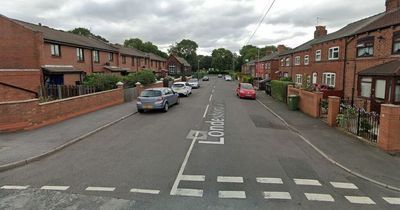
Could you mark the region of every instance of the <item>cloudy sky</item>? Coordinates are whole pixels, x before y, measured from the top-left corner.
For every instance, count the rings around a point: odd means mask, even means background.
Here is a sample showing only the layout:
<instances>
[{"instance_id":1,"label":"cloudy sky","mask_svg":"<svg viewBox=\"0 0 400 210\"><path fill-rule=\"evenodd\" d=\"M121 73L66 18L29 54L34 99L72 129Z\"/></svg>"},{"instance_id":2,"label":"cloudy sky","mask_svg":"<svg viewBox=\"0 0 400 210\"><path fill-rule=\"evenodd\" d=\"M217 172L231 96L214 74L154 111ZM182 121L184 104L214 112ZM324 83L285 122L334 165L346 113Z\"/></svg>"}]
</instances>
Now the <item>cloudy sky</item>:
<instances>
[{"instance_id":1,"label":"cloudy sky","mask_svg":"<svg viewBox=\"0 0 400 210\"><path fill-rule=\"evenodd\" d=\"M0 3L0 14L13 18L35 23L40 23L58 29L68 30L78 27L90 28L93 33L98 34L115 43L122 43L126 38L137 37L147 41L151 41L165 51L170 45L183 39L190 39L195 41L200 45L199 54L208 54L215 48L224 47L237 52L246 42L254 30L266 7L271 4L273 0L61 0L7 0ZM319 16L319 24L327 26L328 31L332 32L349 23L384 11L385 0L276 0L276 3L256 34L249 44L261 46L273 44L283 44L294 47L312 38L315 25Z\"/></svg>"}]
</instances>

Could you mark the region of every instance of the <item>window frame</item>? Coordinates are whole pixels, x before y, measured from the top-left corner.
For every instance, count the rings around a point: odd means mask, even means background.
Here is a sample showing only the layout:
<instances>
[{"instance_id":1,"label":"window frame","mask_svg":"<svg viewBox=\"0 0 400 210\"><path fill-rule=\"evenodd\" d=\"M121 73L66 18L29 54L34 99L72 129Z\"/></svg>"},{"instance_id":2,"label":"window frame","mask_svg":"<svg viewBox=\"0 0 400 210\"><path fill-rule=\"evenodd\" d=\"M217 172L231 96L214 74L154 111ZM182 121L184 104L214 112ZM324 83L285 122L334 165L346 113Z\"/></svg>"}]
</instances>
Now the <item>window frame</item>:
<instances>
[{"instance_id":1,"label":"window frame","mask_svg":"<svg viewBox=\"0 0 400 210\"><path fill-rule=\"evenodd\" d=\"M92 55L93 53L93 62L96 63L100 63L100 51L98 50L93 50L92 53L93 51Z\"/></svg>"},{"instance_id":2,"label":"window frame","mask_svg":"<svg viewBox=\"0 0 400 210\"><path fill-rule=\"evenodd\" d=\"M398 102L396 99L397 87L398 86L400 87L400 78L395 78L394 85L394 95L393 100L395 104L400 104L400 97L398 98ZM400 88L399 89L399 94L400 96Z\"/></svg>"},{"instance_id":3,"label":"window frame","mask_svg":"<svg viewBox=\"0 0 400 210\"><path fill-rule=\"evenodd\" d=\"M54 57L61 57L61 46L58 44L50 44L50 48L51 56Z\"/></svg>"},{"instance_id":4,"label":"window frame","mask_svg":"<svg viewBox=\"0 0 400 210\"><path fill-rule=\"evenodd\" d=\"M316 50L315 55L315 61L318 62L322 60L322 50L318 49L320 50Z\"/></svg>"},{"instance_id":5,"label":"window frame","mask_svg":"<svg viewBox=\"0 0 400 210\"><path fill-rule=\"evenodd\" d=\"M281 67L284 67L285 65L285 59L283 57L281 60Z\"/></svg>"},{"instance_id":6,"label":"window frame","mask_svg":"<svg viewBox=\"0 0 400 210\"><path fill-rule=\"evenodd\" d=\"M85 61L84 50L83 48L78 48L80 47L76 48L76 54L78 63L79 62L83 62Z\"/></svg>"},{"instance_id":7,"label":"window frame","mask_svg":"<svg viewBox=\"0 0 400 210\"><path fill-rule=\"evenodd\" d=\"M309 65L309 55L305 55L304 58L304 65Z\"/></svg>"},{"instance_id":8,"label":"window frame","mask_svg":"<svg viewBox=\"0 0 400 210\"><path fill-rule=\"evenodd\" d=\"M302 85L303 83L303 75L301 74L296 74L295 83L298 85Z\"/></svg>"},{"instance_id":9,"label":"window frame","mask_svg":"<svg viewBox=\"0 0 400 210\"><path fill-rule=\"evenodd\" d=\"M358 93L359 97L369 99L371 98L374 81L374 78L371 76L360 76L359 79L360 83L359 81L359 92L358 90L359 94ZM362 91L362 85L363 83L367 83L370 84L370 96L366 97L368 96L363 96ZM367 79L368 78L372 80L368 81L363 81L363 79Z\"/></svg>"},{"instance_id":10,"label":"window frame","mask_svg":"<svg viewBox=\"0 0 400 210\"><path fill-rule=\"evenodd\" d=\"M329 48L328 53L328 60L339 60L340 54L340 47L338 46L333 47ZM333 56L335 53L335 49L337 49L337 57L332 57L331 58L331 54Z\"/></svg>"},{"instance_id":11,"label":"window frame","mask_svg":"<svg viewBox=\"0 0 400 210\"><path fill-rule=\"evenodd\" d=\"M397 52L394 52L395 48L395 44L397 43L400 44L400 31L395 31L397 32L393 32L392 41L392 55L400 55L400 47ZM396 43L395 40L398 39L398 40Z\"/></svg>"},{"instance_id":12,"label":"window frame","mask_svg":"<svg viewBox=\"0 0 400 210\"><path fill-rule=\"evenodd\" d=\"M301 65L301 56L296 56L295 58L294 65L297 66Z\"/></svg>"},{"instance_id":13,"label":"window frame","mask_svg":"<svg viewBox=\"0 0 400 210\"><path fill-rule=\"evenodd\" d=\"M336 73L332 72L324 72L322 75L322 82L323 84L328 86L332 88L335 88L336 86ZM332 75L333 77L333 85L329 84L327 84L328 82L327 83L328 75L331 82L332 84Z\"/></svg>"},{"instance_id":14,"label":"window frame","mask_svg":"<svg viewBox=\"0 0 400 210\"><path fill-rule=\"evenodd\" d=\"M291 60L290 57L286 57L288 58L285 58L285 65L286 67L290 67L291 65L290 64Z\"/></svg>"},{"instance_id":15,"label":"window frame","mask_svg":"<svg viewBox=\"0 0 400 210\"><path fill-rule=\"evenodd\" d=\"M110 62L114 61L114 54L111 52L109 52L108 55L108 61Z\"/></svg>"},{"instance_id":16,"label":"window frame","mask_svg":"<svg viewBox=\"0 0 400 210\"><path fill-rule=\"evenodd\" d=\"M126 64L126 56L125 55L121 55L122 64Z\"/></svg>"},{"instance_id":17,"label":"window frame","mask_svg":"<svg viewBox=\"0 0 400 210\"><path fill-rule=\"evenodd\" d=\"M375 37L373 36L369 36L367 37L362 38L358 40L357 39L356 52L356 57L359 58L369 57L373 57L375 52L374 45ZM359 56L359 51L362 49L370 49L368 48L372 48L372 54L364 55ZM368 46L368 44L372 44L372 46ZM361 46L362 45L364 46Z\"/></svg>"}]
</instances>

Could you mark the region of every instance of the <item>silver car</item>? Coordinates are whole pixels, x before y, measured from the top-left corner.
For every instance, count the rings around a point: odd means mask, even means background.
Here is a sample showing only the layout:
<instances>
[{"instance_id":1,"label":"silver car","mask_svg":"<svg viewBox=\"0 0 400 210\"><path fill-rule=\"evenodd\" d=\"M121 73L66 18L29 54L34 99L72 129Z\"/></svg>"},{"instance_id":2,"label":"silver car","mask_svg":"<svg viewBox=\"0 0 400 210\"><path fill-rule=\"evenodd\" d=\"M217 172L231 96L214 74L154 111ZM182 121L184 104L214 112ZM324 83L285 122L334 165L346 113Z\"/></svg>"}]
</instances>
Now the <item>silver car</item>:
<instances>
[{"instance_id":1,"label":"silver car","mask_svg":"<svg viewBox=\"0 0 400 210\"><path fill-rule=\"evenodd\" d=\"M191 87L195 89L198 88L200 88L199 80L195 78L191 79L188 81L188 82Z\"/></svg>"},{"instance_id":2,"label":"silver car","mask_svg":"<svg viewBox=\"0 0 400 210\"><path fill-rule=\"evenodd\" d=\"M180 100L179 98L179 94L174 92L172 89L168 88L150 88L152 89L147 89L143 91L137 99L137 109L139 113L142 113L147 110L161 110L165 112L169 111L169 107L175 104L179 104Z\"/></svg>"},{"instance_id":3,"label":"silver car","mask_svg":"<svg viewBox=\"0 0 400 210\"><path fill-rule=\"evenodd\" d=\"M172 86L172 90L180 95L187 96L189 96L192 92L192 87L188 84L190 83L184 82L175 82Z\"/></svg>"}]
</instances>

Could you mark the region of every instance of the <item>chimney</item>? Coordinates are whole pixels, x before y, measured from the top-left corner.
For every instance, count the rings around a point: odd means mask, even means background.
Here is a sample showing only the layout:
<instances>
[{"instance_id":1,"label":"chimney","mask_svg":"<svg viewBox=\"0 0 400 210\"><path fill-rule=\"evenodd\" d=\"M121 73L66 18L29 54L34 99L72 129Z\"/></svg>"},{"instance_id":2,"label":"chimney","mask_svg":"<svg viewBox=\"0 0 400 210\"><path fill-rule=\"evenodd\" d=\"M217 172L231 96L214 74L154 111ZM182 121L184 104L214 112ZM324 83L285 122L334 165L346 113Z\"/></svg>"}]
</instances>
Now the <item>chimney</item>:
<instances>
[{"instance_id":1,"label":"chimney","mask_svg":"<svg viewBox=\"0 0 400 210\"><path fill-rule=\"evenodd\" d=\"M40 26L42 26L42 24L40 23L37 24Z\"/></svg>"},{"instance_id":2,"label":"chimney","mask_svg":"<svg viewBox=\"0 0 400 210\"><path fill-rule=\"evenodd\" d=\"M280 54L286 51L287 51L287 47L284 45L278 45L277 48L278 54Z\"/></svg>"},{"instance_id":3,"label":"chimney","mask_svg":"<svg viewBox=\"0 0 400 210\"><path fill-rule=\"evenodd\" d=\"M328 31L326 30L326 26L316 26L316 29L314 33L314 38L316 39L327 35Z\"/></svg>"},{"instance_id":4,"label":"chimney","mask_svg":"<svg viewBox=\"0 0 400 210\"><path fill-rule=\"evenodd\" d=\"M400 6L400 0L386 0L386 12L390 12L399 8Z\"/></svg>"},{"instance_id":5,"label":"chimney","mask_svg":"<svg viewBox=\"0 0 400 210\"><path fill-rule=\"evenodd\" d=\"M273 50L271 49L267 49L266 52L266 56L268 56L272 54L273 52Z\"/></svg>"}]
</instances>

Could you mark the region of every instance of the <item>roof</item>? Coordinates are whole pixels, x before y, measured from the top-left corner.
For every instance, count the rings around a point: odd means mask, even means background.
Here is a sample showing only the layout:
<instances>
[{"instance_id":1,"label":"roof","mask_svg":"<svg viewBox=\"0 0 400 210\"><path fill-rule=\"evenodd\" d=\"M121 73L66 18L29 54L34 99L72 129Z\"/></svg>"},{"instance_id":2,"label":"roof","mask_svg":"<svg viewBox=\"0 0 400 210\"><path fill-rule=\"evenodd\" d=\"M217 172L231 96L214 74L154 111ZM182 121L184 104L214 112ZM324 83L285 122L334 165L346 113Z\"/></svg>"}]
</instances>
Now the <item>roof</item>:
<instances>
[{"instance_id":1,"label":"roof","mask_svg":"<svg viewBox=\"0 0 400 210\"><path fill-rule=\"evenodd\" d=\"M46 66L42 66L42 69L50 73L83 73L83 71L76 68L72 66L68 65L44 65Z\"/></svg>"},{"instance_id":2,"label":"roof","mask_svg":"<svg viewBox=\"0 0 400 210\"><path fill-rule=\"evenodd\" d=\"M312 44L314 44L317 39L313 39L309 41L305 43L304 43L297 47L293 49L289 50L286 51L278 55L281 56L282 56L294 53L303 51L307 50L311 48Z\"/></svg>"},{"instance_id":3,"label":"roof","mask_svg":"<svg viewBox=\"0 0 400 210\"><path fill-rule=\"evenodd\" d=\"M388 12L380 14L379 17L374 20L367 25L358 30L355 34L359 34L364 33L375 30L388 27L390 26L399 25L400 23L400 8L389 12Z\"/></svg>"},{"instance_id":4,"label":"roof","mask_svg":"<svg viewBox=\"0 0 400 210\"><path fill-rule=\"evenodd\" d=\"M277 59L279 55L277 52L274 52L269 55L267 55L260 59L259 61L267 61L275 59Z\"/></svg>"},{"instance_id":5,"label":"roof","mask_svg":"<svg viewBox=\"0 0 400 210\"><path fill-rule=\"evenodd\" d=\"M148 57L148 53L147 55L146 53L139 50L135 48L123 47L125 46L118 45L114 45L114 47L116 47L118 49L121 54L130 55L138 57Z\"/></svg>"},{"instance_id":6,"label":"roof","mask_svg":"<svg viewBox=\"0 0 400 210\"><path fill-rule=\"evenodd\" d=\"M191 65L183 58L175 55L171 55L174 56L178 61L179 62L185 66L186 67L190 67Z\"/></svg>"},{"instance_id":7,"label":"roof","mask_svg":"<svg viewBox=\"0 0 400 210\"><path fill-rule=\"evenodd\" d=\"M115 72L126 72L130 70L131 69L125 68L123 68L115 66L104 66L104 68L110 71Z\"/></svg>"},{"instance_id":8,"label":"roof","mask_svg":"<svg viewBox=\"0 0 400 210\"><path fill-rule=\"evenodd\" d=\"M46 26L37 25L30 23L14 19L10 19L10 20L27 28L31 30L43 33L43 38L48 41L50 41L68 44L76 45L88 48L92 48L100 50L113 51L117 51L117 49L113 47L109 44L95 38L78 35L72 33L54 29Z\"/></svg>"},{"instance_id":9,"label":"roof","mask_svg":"<svg viewBox=\"0 0 400 210\"><path fill-rule=\"evenodd\" d=\"M389 62L379 65L366 69L358 73L358 75L365 76L400 76L400 60L395 60L390 62Z\"/></svg>"},{"instance_id":10,"label":"roof","mask_svg":"<svg viewBox=\"0 0 400 210\"><path fill-rule=\"evenodd\" d=\"M150 57L151 60L162 61L166 61L168 60L164 58L153 53L147 53Z\"/></svg>"}]
</instances>

